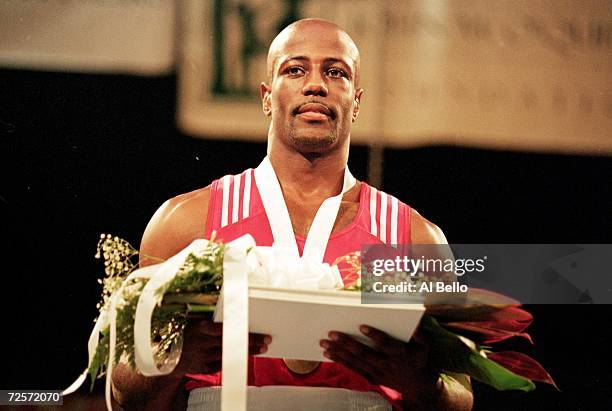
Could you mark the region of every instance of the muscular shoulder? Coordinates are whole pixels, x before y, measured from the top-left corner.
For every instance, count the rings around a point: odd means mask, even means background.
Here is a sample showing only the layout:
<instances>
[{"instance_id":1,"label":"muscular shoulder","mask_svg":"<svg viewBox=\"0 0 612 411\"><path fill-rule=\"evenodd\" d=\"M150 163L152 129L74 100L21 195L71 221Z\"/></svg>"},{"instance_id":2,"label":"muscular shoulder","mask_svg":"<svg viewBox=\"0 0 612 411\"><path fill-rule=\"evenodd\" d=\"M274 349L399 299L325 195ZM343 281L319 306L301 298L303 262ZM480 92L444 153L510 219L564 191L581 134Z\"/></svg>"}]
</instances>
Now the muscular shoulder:
<instances>
[{"instance_id":1,"label":"muscular shoulder","mask_svg":"<svg viewBox=\"0 0 612 411\"><path fill-rule=\"evenodd\" d=\"M410 212L411 214L410 218L411 222L411 242L414 244L447 244L447 240L444 234L440 228L425 218L414 209L411 208Z\"/></svg>"},{"instance_id":2,"label":"muscular shoulder","mask_svg":"<svg viewBox=\"0 0 612 411\"><path fill-rule=\"evenodd\" d=\"M210 193L210 186L173 197L162 204L152 217L145 230L141 243L141 264L145 265L155 262L145 257L147 256L164 259L168 258L180 251L197 238L204 238Z\"/></svg>"}]
</instances>

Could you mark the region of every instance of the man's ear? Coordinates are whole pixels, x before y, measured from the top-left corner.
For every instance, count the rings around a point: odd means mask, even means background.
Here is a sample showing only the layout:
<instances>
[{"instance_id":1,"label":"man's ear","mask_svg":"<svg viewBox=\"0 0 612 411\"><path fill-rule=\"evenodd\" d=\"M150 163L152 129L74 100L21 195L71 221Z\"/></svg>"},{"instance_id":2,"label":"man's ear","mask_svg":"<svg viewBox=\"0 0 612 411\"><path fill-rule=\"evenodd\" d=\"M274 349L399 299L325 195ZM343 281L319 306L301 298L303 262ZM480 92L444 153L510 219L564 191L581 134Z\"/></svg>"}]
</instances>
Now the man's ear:
<instances>
[{"instance_id":1,"label":"man's ear","mask_svg":"<svg viewBox=\"0 0 612 411\"><path fill-rule=\"evenodd\" d=\"M360 107L361 98L363 94L364 90L360 88L356 90L355 95L354 106L352 116L352 122L355 122L358 116Z\"/></svg>"},{"instance_id":2,"label":"man's ear","mask_svg":"<svg viewBox=\"0 0 612 411\"><path fill-rule=\"evenodd\" d=\"M271 87L266 84L263 81L260 85L260 94L262 101L262 106L264 114L269 117L270 116L272 111L270 98L271 94Z\"/></svg>"}]
</instances>

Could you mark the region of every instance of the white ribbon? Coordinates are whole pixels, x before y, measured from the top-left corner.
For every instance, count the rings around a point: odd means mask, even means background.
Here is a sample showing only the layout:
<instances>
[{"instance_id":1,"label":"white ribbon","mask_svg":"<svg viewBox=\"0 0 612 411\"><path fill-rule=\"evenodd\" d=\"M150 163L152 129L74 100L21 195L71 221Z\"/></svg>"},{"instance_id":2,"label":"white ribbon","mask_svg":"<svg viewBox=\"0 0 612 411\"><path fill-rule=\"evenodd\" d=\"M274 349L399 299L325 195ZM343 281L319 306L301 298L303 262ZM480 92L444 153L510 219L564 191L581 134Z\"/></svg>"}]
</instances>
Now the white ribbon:
<instances>
[{"instance_id":1,"label":"white ribbon","mask_svg":"<svg viewBox=\"0 0 612 411\"><path fill-rule=\"evenodd\" d=\"M254 253L260 263L259 269L251 273L249 280L249 285L257 285L284 288L315 289L335 289L343 287L343 282L337 266L331 266L326 263L319 263L314 259L306 257L296 258L290 255L284 247L273 246L275 247L255 247Z\"/></svg>"},{"instance_id":2,"label":"white ribbon","mask_svg":"<svg viewBox=\"0 0 612 411\"><path fill-rule=\"evenodd\" d=\"M295 237L288 211L277 176L267 155L262 162L255 170L255 178L265 211L269 221L274 239L274 245L284 247L290 255L297 257L299 254ZM347 167L345 167L342 191L337 195L329 198L324 201L317 212L311 226L306 239L303 255L322 263L330 235L339 210L343 195L351 189L357 182Z\"/></svg>"},{"instance_id":3,"label":"white ribbon","mask_svg":"<svg viewBox=\"0 0 612 411\"><path fill-rule=\"evenodd\" d=\"M248 369L247 365L248 357L248 277L249 273L255 270L258 263L248 256L249 251L256 246L252 236L248 234L232 242L227 245L223 262L223 292L222 299L223 309L226 314L223 324L223 347L232 347L222 351L222 370L223 388L221 394L221 409L238 410L246 410L246 404Z\"/></svg>"},{"instance_id":4,"label":"white ribbon","mask_svg":"<svg viewBox=\"0 0 612 411\"><path fill-rule=\"evenodd\" d=\"M158 289L172 280L176 275L182 265L189 254L197 252L206 248L208 241L203 239L198 239L193 241L190 245L160 265L157 271L150 279L142 291L136 308L134 328L135 360L137 368L145 376L156 376L169 374L175 367L177 362L170 362L163 364L161 369L156 366L155 355L151 341L151 322L153 311L162 301L163 295L157 292Z\"/></svg>"},{"instance_id":5,"label":"white ribbon","mask_svg":"<svg viewBox=\"0 0 612 411\"><path fill-rule=\"evenodd\" d=\"M126 278L118 290L114 293L109 302L109 306L102 308L88 340L88 366L80 376L67 388L62 393L63 396L68 395L78 390L86 380L89 367L90 367L98 346L100 332L108 326L110 330L109 355L107 364L105 394L107 408L112 411L110 396L110 385L112 374L114 353L116 342L116 309L119 297L122 295L126 285L134 279L139 278L143 279L152 277L157 269L159 265L152 265L134 271Z\"/></svg>"}]
</instances>

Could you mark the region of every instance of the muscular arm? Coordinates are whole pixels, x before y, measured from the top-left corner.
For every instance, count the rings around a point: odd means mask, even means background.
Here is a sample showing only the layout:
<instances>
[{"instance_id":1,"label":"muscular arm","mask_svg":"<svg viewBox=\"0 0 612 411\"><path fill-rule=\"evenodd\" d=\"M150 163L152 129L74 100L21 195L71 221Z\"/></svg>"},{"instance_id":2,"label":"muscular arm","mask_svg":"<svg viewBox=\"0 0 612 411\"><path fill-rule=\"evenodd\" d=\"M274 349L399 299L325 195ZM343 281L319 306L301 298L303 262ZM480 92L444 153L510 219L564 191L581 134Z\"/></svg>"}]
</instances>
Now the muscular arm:
<instances>
[{"instance_id":1,"label":"muscular arm","mask_svg":"<svg viewBox=\"0 0 612 411\"><path fill-rule=\"evenodd\" d=\"M204 237L210 190L210 187L199 190L176 197L165 202L156 212L145 229L141 243L140 256L140 263L141 267L155 263L157 258L166 259L175 254L188 245L195 239ZM129 367L120 363L114 370L112 377L112 383L114 396L125 409L163 409L168 410L181 406L183 374L187 371L188 361L182 358L181 362L171 374L158 377L145 377L138 373L134 373ZM184 344L188 344L187 337ZM184 349L190 348L185 345Z\"/></svg>"},{"instance_id":2,"label":"muscular arm","mask_svg":"<svg viewBox=\"0 0 612 411\"><path fill-rule=\"evenodd\" d=\"M439 378L434 387L429 390L423 390L413 393L405 393L406 409L415 410L471 410L473 406L473 395L469 376L462 374L449 374L443 378ZM441 229L421 216L417 211L411 208L411 242L414 244L447 244L446 238Z\"/></svg>"}]
</instances>

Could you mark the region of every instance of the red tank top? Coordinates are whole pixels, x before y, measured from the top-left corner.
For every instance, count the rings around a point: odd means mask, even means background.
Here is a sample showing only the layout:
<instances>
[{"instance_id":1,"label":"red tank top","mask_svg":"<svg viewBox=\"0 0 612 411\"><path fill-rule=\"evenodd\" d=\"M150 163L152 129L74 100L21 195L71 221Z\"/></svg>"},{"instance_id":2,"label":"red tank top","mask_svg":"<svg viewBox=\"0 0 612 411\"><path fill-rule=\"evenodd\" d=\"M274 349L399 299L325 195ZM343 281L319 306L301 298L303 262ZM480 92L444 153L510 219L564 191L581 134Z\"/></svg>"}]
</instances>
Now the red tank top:
<instances>
[{"instance_id":1,"label":"red tank top","mask_svg":"<svg viewBox=\"0 0 612 411\"><path fill-rule=\"evenodd\" d=\"M365 244L408 244L410 240L410 207L395 198L364 183L361 183L358 211L354 220L345 227L331 234L323 261L331 264L339 257L360 249ZM212 183L211 188L206 229L206 238L210 238L212 232L216 231L216 239L225 242L229 242L247 233L252 235L259 246L272 246L273 236L255 181L253 169L249 169L238 175L228 175ZM334 362L322 362L315 371L305 375L296 374L289 370L281 359L250 357L248 384L254 386L281 385L330 387L343 388L360 391L372 391L379 392L393 404L394 408L401 409L401 394L389 388L371 384L362 376ZM192 380L185 385L188 390L200 387L221 385L221 372L208 375L188 375ZM301 255L306 238L296 235L296 241Z\"/></svg>"}]
</instances>

